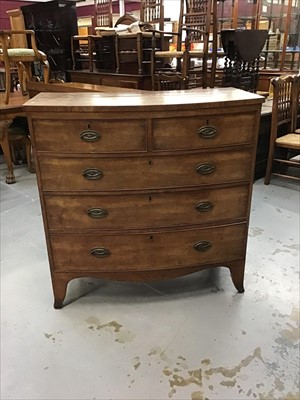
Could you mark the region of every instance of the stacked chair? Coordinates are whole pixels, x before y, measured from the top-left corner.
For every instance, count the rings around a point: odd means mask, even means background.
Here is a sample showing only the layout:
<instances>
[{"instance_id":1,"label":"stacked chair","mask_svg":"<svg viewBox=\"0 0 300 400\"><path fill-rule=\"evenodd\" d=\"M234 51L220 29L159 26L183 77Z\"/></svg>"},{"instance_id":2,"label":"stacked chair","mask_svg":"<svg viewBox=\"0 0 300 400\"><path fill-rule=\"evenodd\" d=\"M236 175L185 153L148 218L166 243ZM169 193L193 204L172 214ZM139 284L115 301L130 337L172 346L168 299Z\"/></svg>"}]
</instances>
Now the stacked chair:
<instances>
[{"instance_id":1,"label":"stacked chair","mask_svg":"<svg viewBox=\"0 0 300 400\"><path fill-rule=\"evenodd\" d=\"M265 179L265 184L268 185L272 175L296 180L300 180L299 175L293 173L291 167L300 168L300 131L297 127L297 121L299 121L299 99L300 75L287 75L289 76L275 78L270 81L273 87L273 102L270 141L267 168Z\"/></svg>"},{"instance_id":2,"label":"stacked chair","mask_svg":"<svg viewBox=\"0 0 300 400\"><path fill-rule=\"evenodd\" d=\"M180 12L177 33L171 32L153 31L153 37L152 66L151 70L152 78L152 89L156 89L155 82L156 84L155 75L163 71L170 75L175 74L179 74L189 82L190 87L194 81L194 86L210 87L214 87L214 83L217 60L217 0L180 0ZM176 51L162 51L156 48L156 38L157 34L164 35L172 35L176 37L177 45ZM175 67L170 68L170 61L176 59Z\"/></svg>"}]
</instances>

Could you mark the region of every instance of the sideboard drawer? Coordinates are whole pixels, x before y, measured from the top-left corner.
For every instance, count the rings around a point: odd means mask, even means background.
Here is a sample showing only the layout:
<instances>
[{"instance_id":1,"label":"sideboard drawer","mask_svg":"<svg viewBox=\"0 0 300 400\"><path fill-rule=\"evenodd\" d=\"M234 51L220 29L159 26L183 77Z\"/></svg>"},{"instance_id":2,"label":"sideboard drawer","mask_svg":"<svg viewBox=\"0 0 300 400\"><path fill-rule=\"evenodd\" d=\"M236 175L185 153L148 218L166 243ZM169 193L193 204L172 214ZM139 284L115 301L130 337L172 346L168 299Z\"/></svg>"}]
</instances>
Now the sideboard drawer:
<instances>
[{"instance_id":1,"label":"sideboard drawer","mask_svg":"<svg viewBox=\"0 0 300 400\"><path fill-rule=\"evenodd\" d=\"M243 258L245 250L245 243L246 223L240 224L210 228L160 233L134 234L87 234L83 235L71 234L54 234L50 236L50 242L54 264L54 270L58 272L79 271L135 271L180 268L184 266L196 266L202 264L224 262L231 260Z\"/></svg>"},{"instance_id":2,"label":"sideboard drawer","mask_svg":"<svg viewBox=\"0 0 300 400\"><path fill-rule=\"evenodd\" d=\"M53 120L48 120L38 119L33 121L34 131L35 131L36 151L41 151L65 153L78 153L117 152L140 151L146 151L147 147L146 132L146 123L144 119L136 120L66 120L61 120L55 121L55 129L53 126Z\"/></svg>"},{"instance_id":3,"label":"sideboard drawer","mask_svg":"<svg viewBox=\"0 0 300 400\"><path fill-rule=\"evenodd\" d=\"M41 156L38 161L44 190L58 191L77 190L88 190L92 191L138 189L189 187L222 183L245 180L249 180L251 176L252 154L252 149L248 150L219 152L199 154L168 156L131 157L107 158L53 158Z\"/></svg>"},{"instance_id":4,"label":"sideboard drawer","mask_svg":"<svg viewBox=\"0 0 300 400\"><path fill-rule=\"evenodd\" d=\"M45 204L47 208L47 219L49 229L70 229L143 229L173 226L182 226L224 221L232 219L247 218L247 214L249 190L248 185L244 185L231 188L227 188L207 190L197 190L168 193L156 193L129 195L93 196L84 195L80 196L45 195Z\"/></svg>"},{"instance_id":5,"label":"sideboard drawer","mask_svg":"<svg viewBox=\"0 0 300 400\"><path fill-rule=\"evenodd\" d=\"M242 114L222 115L206 117L179 118L171 118L157 119L153 120L153 138L155 150L165 150L205 148L209 148L219 146L234 145L253 142L253 132L255 129L255 114L253 113Z\"/></svg>"}]
</instances>

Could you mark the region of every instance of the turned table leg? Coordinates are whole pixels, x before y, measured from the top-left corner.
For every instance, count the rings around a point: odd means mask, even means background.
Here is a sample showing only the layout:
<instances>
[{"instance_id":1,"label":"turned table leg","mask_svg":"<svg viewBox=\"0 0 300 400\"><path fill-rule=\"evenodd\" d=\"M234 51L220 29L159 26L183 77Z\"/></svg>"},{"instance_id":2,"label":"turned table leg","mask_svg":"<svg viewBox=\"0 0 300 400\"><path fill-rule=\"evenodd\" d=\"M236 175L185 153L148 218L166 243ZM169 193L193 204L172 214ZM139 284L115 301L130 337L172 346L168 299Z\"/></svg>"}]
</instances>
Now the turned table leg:
<instances>
[{"instance_id":1,"label":"turned table leg","mask_svg":"<svg viewBox=\"0 0 300 400\"><path fill-rule=\"evenodd\" d=\"M244 288L244 278L245 260L236 260L238 261L233 261L229 263L226 265L229 269L231 274L232 281L235 287L239 293L244 293L245 289Z\"/></svg>"},{"instance_id":2,"label":"turned table leg","mask_svg":"<svg viewBox=\"0 0 300 400\"><path fill-rule=\"evenodd\" d=\"M6 120L0 121L0 144L2 148L5 160L7 165L8 171L6 177L6 183L10 184L15 183L15 178L13 169L13 165L11 152L9 144L8 133L8 128L12 122L12 119L8 119L10 120Z\"/></svg>"}]
</instances>

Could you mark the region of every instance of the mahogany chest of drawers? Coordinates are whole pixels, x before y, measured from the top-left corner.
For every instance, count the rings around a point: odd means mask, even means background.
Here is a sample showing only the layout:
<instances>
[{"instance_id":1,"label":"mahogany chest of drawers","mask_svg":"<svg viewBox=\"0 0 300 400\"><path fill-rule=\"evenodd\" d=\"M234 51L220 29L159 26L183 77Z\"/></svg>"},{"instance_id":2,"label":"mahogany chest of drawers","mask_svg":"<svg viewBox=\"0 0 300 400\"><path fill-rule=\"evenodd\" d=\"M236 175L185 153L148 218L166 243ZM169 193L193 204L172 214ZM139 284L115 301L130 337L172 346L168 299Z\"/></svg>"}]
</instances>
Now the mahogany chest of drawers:
<instances>
[{"instance_id":1,"label":"mahogany chest of drawers","mask_svg":"<svg viewBox=\"0 0 300 400\"><path fill-rule=\"evenodd\" d=\"M156 92L111 94L83 93L41 93L26 103L24 107L28 115L35 157L37 174L56 308L62 307L68 282L74 278L89 277L123 280L150 280L174 277L217 266L228 267L237 291L244 292L243 285L248 225L256 147L262 97L233 88L218 88L171 92Z\"/></svg>"}]
</instances>

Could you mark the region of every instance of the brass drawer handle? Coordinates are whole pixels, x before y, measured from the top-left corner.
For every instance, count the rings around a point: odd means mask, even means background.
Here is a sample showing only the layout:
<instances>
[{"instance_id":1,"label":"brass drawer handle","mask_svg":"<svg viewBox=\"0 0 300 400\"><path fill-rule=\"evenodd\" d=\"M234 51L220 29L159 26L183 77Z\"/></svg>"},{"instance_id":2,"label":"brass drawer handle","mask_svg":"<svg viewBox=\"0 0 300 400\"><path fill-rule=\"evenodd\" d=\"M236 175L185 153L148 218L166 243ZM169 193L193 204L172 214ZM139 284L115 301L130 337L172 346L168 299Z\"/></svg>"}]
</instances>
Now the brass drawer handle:
<instances>
[{"instance_id":1,"label":"brass drawer handle","mask_svg":"<svg viewBox=\"0 0 300 400\"><path fill-rule=\"evenodd\" d=\"M208 241L203 240L198 242L194 245L194 249L200 252L208 251L212 246L212 244Z\"/></svg>"},{"instance_id":2,"label":"brass drawer handle","mask_svg":"<svg viewBox=\"0 0 300 400\"><path fill-rule=\"evenodd\" d=\"M101 179L103 176L103 172L100 170L96 168L89 168L85 170L84 170L82 174L83 177L88 180L92 180Z\"/></svg>"},{"instance_id":3,"label":"brass drawer handle","mask_svg":"<svg viewBox=\"0 0 300 400\"><path fill-rule=\"evenodd\" d=\"M198 212L206 212L210 211L214 208L214 204L208 201L201 201L203 202L199 202L195 207Z\"/></svg>"},{"instance_id":4,"label":"brass drawer handle","mask_svg":"<svg viewBox=\"0 0 300 400\"><path fill-rule=\"evenodd\" d=\"M207 163L202 163L204 164L199 164L196 168L197 173L198 173L202 175L206 175L214 172L215 170L215 166L213 164Z\"/></svg>"},{"instance_id":5,"label":"brass drawer handle","mask_svg":"<svg viewBox=\"0 0 300 400\"><path fill-rule=\"evenodd\" d=\"M92 218L103 218L107 216L108 215L108 211L104 209L100 208L90 208L87 212L88 215Z\"/></svg>"},{"instance_id":6,"label":"brass drawer handle","mask_svg":"<svg viewBox=\"0 0 300 400\"><path fill-rule=\"evenodd\" d=\"M217 133L217 129L215 127L206 125L199 128L197 132L200 137L206 139L210 139L214 137Z\"/></svg>"},{"instance_id":7,"label":"brass drawer handle","mask_svg":"<svg viewBox=\"0 0 300 400\"><path fill-rule=\"evenodd\" d=\"M91 250L90 251L91 255L98 258L101 258L106 257L111 255L110 251L104 248L95 248Z\"/></svg>"},{"instance_id":8,"label":"brass drawer handle","mask_svg":"<svg viewBox=\"0 0 300 400\"><path fill-rule=\"evenodd\" d=\"M86 142L93 142L98 141L101 137L101 135L97 132L93 130L84 130L86 131L82 131L80 135L80 139Z\"/></svg>"}]
</instances>

